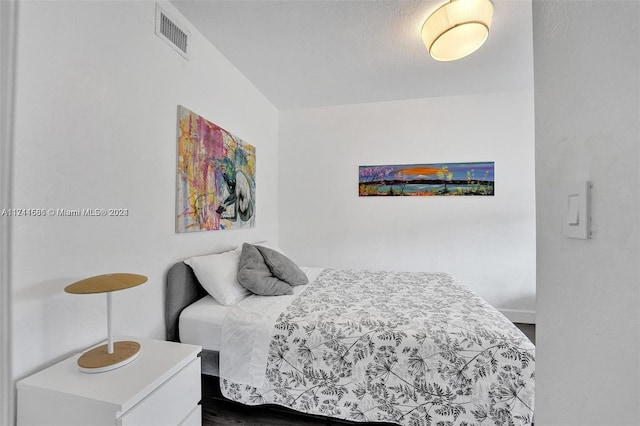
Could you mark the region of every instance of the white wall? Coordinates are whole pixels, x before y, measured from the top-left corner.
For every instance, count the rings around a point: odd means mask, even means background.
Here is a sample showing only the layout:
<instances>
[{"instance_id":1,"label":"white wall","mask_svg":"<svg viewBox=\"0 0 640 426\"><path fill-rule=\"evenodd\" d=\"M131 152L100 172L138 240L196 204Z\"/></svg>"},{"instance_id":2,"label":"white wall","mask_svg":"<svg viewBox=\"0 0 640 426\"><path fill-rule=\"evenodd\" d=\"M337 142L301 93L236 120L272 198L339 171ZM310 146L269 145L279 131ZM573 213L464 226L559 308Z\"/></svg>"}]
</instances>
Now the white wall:
<instances>
[{"instance_id":1,"label":"white wall","mask_svg":"<svg viewBox=\"0 0 640 426\"><path fill-rule=\"evenodd\" d=\"M535 303L535 221L533 91L415 100L284 111L280 115L280 243L283 249L300 263L331 267L450 272L494 305L523 321L534 321ZM495 160L496 196L489 197L358 197L358 165L434 163Z\"/></svg>"},{"instance_id":2,"label":"white wall","mask_svg":"<svg viewBox=\"0 0 640 426\"><path fill-rule=\"evenodd\" d=\"M154 34L155 2L30 2L21 3L19 26L14 197L13 208L127 208L129 217L14 217L12 276L13 296L13 375L18 379L64 356L102 340L106 335L106 297L102 295L77 296L63 293L64 286L79 279L108 272L135 272L150 277L144 285L114 294L114 332L144 337L164 338L163 300L165 271L176 260L238 245L242 242L277 238L278 111L213 47L192 27L192 59L187 62ZM175 234L176 124L178 103L184 105L257 147L257 220L255 229ZM165 9L177 13L174 7L166 2Z\"/></svg>"},{"instance_id":3,"label":"white wall","mask_svg":"<svg viewBox=\"0 0 640 426\"><path fill-rule=\"evenodd\" d=\"M12 176L14 105L16 37L17 29L17 1L0 1L0 69L0 206L8 206L11 200ZM11 255L10 228L13 217L0 215L0 424L10 424L13 420L14 406L13 402L14 388L11 367L11 288L10 283Z\"/></svg>"},{"instance_id":4,"label":"white wall","mask_svg":"<svg viewBox=\"0 0 640 426\"><path fill-rule=\"evenodd\" d=\"M536 425L640 425L640 243L640 74L640 3L635 1L591 1L587 2L533 1L534 30L535 90L538 284L536 390ZM560 232L560 223L566 203L563 185L582 180L592 181L592 216L593 238L589 240L567 239Z\"/></svg>"}]
</instances>

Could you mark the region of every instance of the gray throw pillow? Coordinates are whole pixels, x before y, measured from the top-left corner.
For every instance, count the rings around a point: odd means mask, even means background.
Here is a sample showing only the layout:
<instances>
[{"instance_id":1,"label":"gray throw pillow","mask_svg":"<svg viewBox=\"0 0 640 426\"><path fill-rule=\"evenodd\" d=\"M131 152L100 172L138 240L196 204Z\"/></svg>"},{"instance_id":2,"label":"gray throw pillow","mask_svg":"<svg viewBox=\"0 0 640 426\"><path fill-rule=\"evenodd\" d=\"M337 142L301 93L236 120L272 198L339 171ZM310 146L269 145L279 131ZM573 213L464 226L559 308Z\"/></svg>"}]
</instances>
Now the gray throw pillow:
<instances>
[{"instance_id":1,"label":"gray throw pillow","mask_svg":"<svg viewBox=\"0 0 640 426\"><path fill-rule=\"evenodd\" d=\"M272 274L278 278L293 286L305 285L308 284L308 277L294 262L281 253L269 248L261 246L255 246L262 255L266 264L269 268Z\"/></svg>"},{"instance_id":2,"label":"gray throw pillow","mask_svg":"<svg viewBox=\"0 0 640 426\"><path fill-rule=\"evenodd\" d=\"M288 295L293 293L293 288L286 282L274 276L270 269L265 262L263 256L256 247L245 242L242 247L237 278L239 283L254 294L266 296Z\"/></svg>"}]
</instances>

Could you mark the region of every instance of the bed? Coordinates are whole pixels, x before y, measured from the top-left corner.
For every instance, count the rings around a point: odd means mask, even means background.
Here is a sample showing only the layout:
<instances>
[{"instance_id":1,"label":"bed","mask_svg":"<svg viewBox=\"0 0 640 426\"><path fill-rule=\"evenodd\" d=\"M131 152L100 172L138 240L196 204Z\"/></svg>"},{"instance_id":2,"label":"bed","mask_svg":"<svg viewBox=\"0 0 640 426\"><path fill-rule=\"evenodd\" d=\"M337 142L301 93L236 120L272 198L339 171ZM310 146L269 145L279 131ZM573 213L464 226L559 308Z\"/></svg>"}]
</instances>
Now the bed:
<instances>
[{"instance_id":1,"label":"bed","mask_svg":"<svg viewBox=\"0 0 640 426\"><path fill-rule=\"evenodd\" d=\"M293 294L273 297L251 295L232 305L221 305L204 290L190 266L178 261L168 270L166 294L166 340L202 344L203 375L219 376L220 391L225 398L248 405L274 404L305 413L359 422L386 422L401 425L528 425L533 423L535 347L523 333L494 308L446 273L413 273L312 268L301 268L309 278L309 284L297 287Z\"/></svg>"}]
</instances>

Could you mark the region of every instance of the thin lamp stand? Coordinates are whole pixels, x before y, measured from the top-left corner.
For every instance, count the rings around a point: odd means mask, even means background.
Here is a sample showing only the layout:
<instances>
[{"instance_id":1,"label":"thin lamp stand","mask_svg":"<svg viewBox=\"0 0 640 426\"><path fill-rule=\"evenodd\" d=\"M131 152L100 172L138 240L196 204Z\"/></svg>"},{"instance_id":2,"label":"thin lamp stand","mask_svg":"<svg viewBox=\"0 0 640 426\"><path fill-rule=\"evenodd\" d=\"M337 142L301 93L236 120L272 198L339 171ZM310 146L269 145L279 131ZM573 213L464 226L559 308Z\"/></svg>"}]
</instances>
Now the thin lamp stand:
<instances>
[{"instance_id":1,"label":"thin lamp stand","mask_svg":"<svg viewBox=\"0 0 640 426\"><path fill-rule=\"evenodd\" d=\"M107 329L108 333L107 354L114 354L113 334L112 321L112 292L107 292Z\"/></svg>"}]
</instances>

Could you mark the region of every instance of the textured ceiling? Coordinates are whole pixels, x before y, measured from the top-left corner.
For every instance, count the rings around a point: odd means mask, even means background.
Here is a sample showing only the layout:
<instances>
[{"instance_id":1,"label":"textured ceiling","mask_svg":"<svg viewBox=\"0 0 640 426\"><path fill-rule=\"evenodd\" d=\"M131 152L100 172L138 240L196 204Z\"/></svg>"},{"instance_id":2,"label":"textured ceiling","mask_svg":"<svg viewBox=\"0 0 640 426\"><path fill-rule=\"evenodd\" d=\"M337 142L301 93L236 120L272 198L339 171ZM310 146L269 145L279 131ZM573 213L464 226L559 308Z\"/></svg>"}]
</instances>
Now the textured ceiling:
<instances>
[{"instance_id":1,"label":"textured ceiling","mask_svg":"<svg viewBox=\"0 0 640 426\"><path fill-rule=\"evenodd\" d=\"M533 89L532 25L530 0L494 0L494 17L489 38L482 48L470 56L455 62L437 62L430 58L420 38L420 28L426 16L443 2L410 0L364 1L271 1L234 1L173 0L175 7L279 109L285 109L459 95Z\"/></svg>"}]
</instances>

